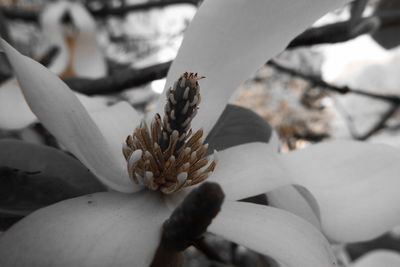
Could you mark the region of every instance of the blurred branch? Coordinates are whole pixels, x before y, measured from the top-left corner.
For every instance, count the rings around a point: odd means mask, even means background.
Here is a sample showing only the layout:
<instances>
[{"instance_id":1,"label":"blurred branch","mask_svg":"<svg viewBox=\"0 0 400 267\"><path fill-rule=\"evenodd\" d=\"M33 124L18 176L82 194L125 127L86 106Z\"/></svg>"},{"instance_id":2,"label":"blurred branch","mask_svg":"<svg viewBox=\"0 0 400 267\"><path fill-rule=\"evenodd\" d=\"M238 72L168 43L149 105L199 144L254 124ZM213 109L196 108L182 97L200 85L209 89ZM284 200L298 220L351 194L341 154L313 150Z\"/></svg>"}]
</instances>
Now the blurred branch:
<instances>
[{"instance_id":1,"label":"blurred branch","mask_svg":"<svg viewBox=\"0 0 400 267\"><path fill-rule=\"evenodd\" d=\"M180 253L197 241L201 240L211 222L220 211L224 198L224 194L220 186L215 183L206 182L190 192L181 204L174 210L169 219L166 220L163 225L163 231L161 241L154 258L151 267L171 266L180 266ZM202 247L202 245L197 245L197 247ZM207 254L211 255L208 251ZM207 250L211 248L207 247ZM207 251L205 249L201 251Z\"/></svg>"},{"instance_id":2,"label":"blurred branch","mask_svg":"<svg viewBox=\"0 0 400 267\"><path fill-rule=\"evenodd\" d=\"M320 44L329 44L343 42L350 40L360 35L373 32L384 25L382 22L382 18L375 16L371 16L360 20L356 27L352 27L352 21L347 21L330 24L319 27L311 28L307 30L290 42L287 48L292 48L306 46L310 46ZM398 21L396 22L400 24L400 13L396 12L397 17Z\"/></svg>"},{"instance_id":3,"label":"blurred branch","mask_svg":"<svg viewBox=\"0 0 400 267\"><path fill-rule=\"evenodd\" d=\"M7 58L4 53L0 53L0 83L4 82L7 79L12 75L11 66ZM8 25L4 15L2 11L0 9L0 37L2 38L12 45L13 43L10 37Z\"/></svg>"},{"instance_id":4,"label":"blurred branch","mask_svg":"<svg viewBox=\"0 0 400 267\"><path fill-rule=\"evenodd\" d=\"M28 22L33 22L37 23L39 20L39 13L38 11L28 10L16 8L0 7L0 9L3 13L6 18L9 19L13 19L22 20Z\"/></svg>"},{"instance_id":5,"label":"blurred branch","mask_svg":"<svg viewBox=\"0 0 400 267\"><path fill-rule=\"evenodd\" d=\"M360 136L355 136L355 139L364 141L365 140L366 140L381 130L386 128L387 126L387 122L399 109L399 104L392 104L388 110L384 113L382 114L381 118L377 121L375 125L371 127L371 129L366 133Z\"/></svg>"},{"instance_id":6,"label":"blurred branch","mask_svg":"<svg viewBox=\"0 0 400 267\"><path fill-rule=\"evenodd\" d=\"M307 30L294 39L287 47L291 48L303 46L308 46L320 44L335 43L347 41L352 39L360 35L373 32L380 28L385 28L400 25L400 11L396 10L379 12L371 16L363 18L359 18L356 23L351 19L347 21L330 24L319 27L311 28Z\"/></svg>"},{"instance_id":7,"label":"blurred branch","mask_svg":"<svg viewBox=\"0 0 400 267\"><path fill-rule=\"evenodd\" d=\"M367 0L355 0L355 1L351 3L351 7L350 12L351 13L350 20L350 28L352 28L356 26L362 18L362 16L369 1Z\"/></svg>"},{"instance_id":8,"label":"blurred branch","mask_svg":"<svg viewBox=\"0 0 400 267\"><path fill-rule=\"evenodd\" d=\"M80 92L87 95L102 94L110 94L119 92L132 87L139 86L157 79L163 78L167 75L171 62L167 62L140 69L134 69L130 68L115 73L109 76L96 79L82 78L68 78L64 80L71 89L75 91Z\"/></svg>"},{"instance_id":9,"label":"blurred branch","mask_svg":"<svg viewBox=\"0 0 400 267\"><path fill-rule=\"evenodd\" d=\"M51 64L60 51L58 47L54 46L51 46L38 60L38 62L44 66L47 67Z\"/></svg>"},{"instance_id":10,"label":"blurred branch","mask_svg":"<svg viewBox=\"0 0 400 267\"><path fill-rule=\"evenodd\" d=\"M276 62L271 60L265 64L272 67L279 71L286 73L290 75L299 77L309 82L312 86L342 94L346 94L351 93L364 96L381 100L398 105L400 105L400 97L395 95L389 95L377 94L356 89L349 88L348 86L336 86L328 83L324 81L319 77L312 75L306 74L291 68L281 65Z\"/></svg>"},{"instance_id":11,"label":"blurred branch","mask_svg":"<svg viewBox=\"0 0 400 267\"><path fill-rule=\"evenodd\" d=\"M10 38L8 26L5 17L5 16L1 9L0 12L0 34L1 38L5 40L9 43L12 44L12 42Z\"/></svg>"},{"instance_id":12,"label":"blurred branch","mask_svg":"<svg viewBox=\"0 0 400 267\"><path fill-rule=\"evenodd\" d=\"M181 4L190 4L196 6L203 0L163 0L165 1L150 2L132 5L117 7L109 7L104 4L102 8L95 10L90 10L91 14L98 17L111 16L124 16L128 13L138 11L143 11L148 10L154 8L162 8L170 5Z\"/></svg>"},{"instance_id":13,"label":"blurred branch","mask_svg":"<svg viewBox=\"0 0 400 267\"><path fill-rule=\"evenodd\" d=\"M165 7L170 5L183 4L189 4L197 6L203 1L201 0L168 0L164 1L150 2L125 6L119 7L111 7L104 5L100 8L95 10L87 7L89 12L94 16L98 17L115 16L122 16L126 15L131 12L143 11L148 10L152 8L160 8ZM39 17L40 11L34 10L28 10L16 8L0 7L0 9L8 19L16 19L23 20L27 22L33 22L37 23L39 21Z\"/></svg>"}]
</instances>

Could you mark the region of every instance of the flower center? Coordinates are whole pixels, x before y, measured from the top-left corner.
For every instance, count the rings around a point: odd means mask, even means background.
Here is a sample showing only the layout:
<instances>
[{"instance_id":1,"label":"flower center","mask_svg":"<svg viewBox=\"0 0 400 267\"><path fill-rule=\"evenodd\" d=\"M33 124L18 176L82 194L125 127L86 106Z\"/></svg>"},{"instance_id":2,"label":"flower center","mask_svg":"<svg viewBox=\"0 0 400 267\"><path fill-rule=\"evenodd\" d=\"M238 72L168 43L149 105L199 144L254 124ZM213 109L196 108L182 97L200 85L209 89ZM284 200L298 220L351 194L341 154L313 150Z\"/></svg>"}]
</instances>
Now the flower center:
<instances>
[{"instance_id":1,"label":"flower center","mask_svg":"<svg viewBox=\"0 0 400 267\"><path fill-rule=\"evenodd\" d=\"M200 88L198 82L202 77L198 77L197 74L185 72L174 84L173 87L167 90L167 101L163 118L158 114L156 114L149 128L144 121L135 130L132 135L127 137L123 149L123 153L127 162L129 176L134 183L145 185L152 190L159 190L166 194L175 192L185 187L197 184L207 179L209 174L215 169L216 164L215 155L213 160L209 164L209 159L205 157L208 145L202 143L203 129L196 131L193 135L191 127L191 122L197 113L198 106L200 102Z\"/></svg>"}]
</instances>

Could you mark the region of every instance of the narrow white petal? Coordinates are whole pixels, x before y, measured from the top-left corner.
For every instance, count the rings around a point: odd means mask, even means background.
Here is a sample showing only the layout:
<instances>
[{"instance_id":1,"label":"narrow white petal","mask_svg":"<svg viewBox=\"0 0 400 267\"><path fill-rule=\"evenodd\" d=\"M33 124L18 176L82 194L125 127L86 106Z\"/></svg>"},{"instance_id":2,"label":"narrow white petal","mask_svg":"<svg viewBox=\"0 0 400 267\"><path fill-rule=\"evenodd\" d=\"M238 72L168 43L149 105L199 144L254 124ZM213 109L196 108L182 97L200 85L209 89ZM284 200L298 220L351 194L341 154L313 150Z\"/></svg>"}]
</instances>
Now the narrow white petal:
<instances>
[{"instance_id":1,"label":"narrow white petal","mask_svg":"<svg viewBox=\"0 0 400 267\"><path fill-rule=\"evenodd\" d=\"M266 206L249 203L225 201L221 211L213 221L209 228L211 232L221 235L227 239L269 256L275 259L288 267L330 267L334 266L335 259L331 252L329 244L320 232L310 224L299 217L285 211Z\"/></svg>"},{"instance_id":2,"label":"narrow white petal","mask_svg":"<svg viewBox=\"0 0 400 267\"><path fill-rule=\"evenodd\" d=\"M113 149L108 144L106 140L95 123L91 118L87 111L68 87L55 75L38 63L29 58L22 55L3 40L2 45L15 71L25 97L31 109L45 126L61 143L84 163L103 183L117 191L126 192L131 192L139 189L129 180L126 169L122 167L119 159L114 157Z\"/></svg>"},{"instance_id":3,"label":"narrow white petal","mask_svg":"<svg viewBox=\"0 0 400 267\"><path fill-rule=\"evenodd\" d=\"M75 75L90 78L97 78L105 76L107 72L106 62L104 57L97 42L97 37L96 35L97 31L96 22L92 16L81 3L75 2L70 3L69 10L74 24L77 28L78 32L74 45L72 57L72 64Z\"/></svg>"},{"instance_id":4,"label":"narrow white petal","mask_svg":"<svg viewBox=\"0 0 400 267\"><path fill-rule=\"evenodd\" d=\"M111 266L120 267L130 266L141 267L149 266L159 242L161 231L161 225L170 213L164 204L158 196L147 191L143 191L135 194L108 193L99 193L63 201L33 213L15 225L0 237L0 265L4 267L19 266L27 266L36 267L47 266L68 267L72 266L91 267L107 267Z\"/></svg>"},{"instance_id":5,"label":"narrow white petal","mask_svg":"<svg viewBox=\"0 0 400 267\"><path fill-rule=\"evenodd\" d=\"M331 239L342 242L353 242L367 240L374 238L389 230L400 222L400 195L398 191L400 184L400 150L393 148L389 146L347 141L342 142L332 142L316 145L282 155L281 160L291 172L294 182L306 187L315 197L320 208L322 227L324 231Z\"/></svg>"},{"instance_id":6,"label":"narrow white petal","mask_svg":"<svg viewBox=\"0 0 400 267\"><path fill-rule=\"evenodd\" d=\"M122 150L122 145L125 141L126 137L131 134L134 130L140 123L140 116L130 104L126 102L120 102L112 106L104 108L90 113L91 117L97 125L100 130L105 138L111 150L112 151L109 152L113 154L109 155L119 161L120 168L126 169L126 161L123 155Z\"/></svg>"},{"instance_id":7,"label":"narrow white petal","mask_svg":"<svg viewBox=\"0 0 400 267\"><path fill-rule=\"evenodd\" d=\"M236 200L245 198L270 191L284 185L291 183L291 179L288 173L278 157L277 153L273 150L269 144L263 143L248 143L223 150L218 152L218 163L216 169L208 180L219 183L224 191L227 199Z\"/></svg>"},{"instance_id":8,"label":"narrow white petal","mask_svg":"<svg viewBox=\"0 0 400 267\"><path fill-rule=\"evenodd\" d=\"M376 250L362 256L361 258L357 259L354 263L349 266L351 267L396 267L400 266L400 254L394 251L386 250Z\"/></svg>"},{"instance_id":9,"label":"narrow white petal","mask_svg":"<svg viewBox=\"0 0 400 267\"><path fill-rule=\"evenodd\" d=\"M185 34L183 43L168 75L166 86L170 87L175 80L184 72L196 72L207 77L200 82L201 86L202 103L198 117L193 122L194 129L202 127L207 135L224 109L227 102L233 92L240 84L257 70L260 66L283 50L289 42L322 15L346 2L342 0L338 1L324 0L300 0L294 1L254 0L250 1L234 0L205 0L202 4ZM164 98L162 98L156 112L162 112Z\"/></svg>"},{"instance_id":10,"label":"narrow white petal","mask_svg":"<svg viewBox=\"0 0 400 267\"><path fill-rule=\"evenodd\" d=\"M63 1L59 1L54 3L47 3L44 8L40 15L40 23L45 40L49 42L50 46L55 46L59 49L57 55L49 67L50 70L57 74L61 74L67 67L69 59L69 53L68 48L65 42L63 25L62 24L62 19L63 15L67 12L68 8L68 3Z\"/></svg>"}]
</instances>

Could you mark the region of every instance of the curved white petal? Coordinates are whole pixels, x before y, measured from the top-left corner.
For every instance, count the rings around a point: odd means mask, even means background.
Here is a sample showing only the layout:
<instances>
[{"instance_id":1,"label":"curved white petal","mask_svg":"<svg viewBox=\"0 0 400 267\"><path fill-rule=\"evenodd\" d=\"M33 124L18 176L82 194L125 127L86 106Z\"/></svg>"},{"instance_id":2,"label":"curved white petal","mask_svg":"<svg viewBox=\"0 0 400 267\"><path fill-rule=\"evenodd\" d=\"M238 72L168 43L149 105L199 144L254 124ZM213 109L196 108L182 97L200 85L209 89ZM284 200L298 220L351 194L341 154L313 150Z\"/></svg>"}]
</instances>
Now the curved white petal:
<instances>
[{"instance_id":1,"label":"curved white petal","mask_svg":"<svg viewBox=\"0 0 400 267\"><path fill-rule=\"evenodd\" d=\"M97 33L96 22L92 16L81 3L75 2L71 2L69 8L70 14L74 24L79 32L76 37L72 54L72 64L75 75L82 77L93 78L99 78L105 76L107 72L106 61L98 45L96 33Z\"/></svg>"},{"instance_id":2,"label":"curved white petal","mask_svg":"<svg viewBox=\"0 0 400 267\"><path fill-rule=\"evenodd\" d=\"M226 199L237 200L245 198L270 191L284 185L291 183L291 178L289 177L284 165L280 161L276 152L272 149L270 145L265 143L250 143L232 147L218 152L218 164L208 181L216 182L220 184L226 196Z\"/></svg>"},{"instance_id":3,"label":"curved white petal","mask_svg":"<svg viewBox=\"0 0 400 267\"><path fill-rule=\"evenodd\" d=\"M36 117L31 111L27 104L21 91L15 79L9 79L0 86L0 129L9 130L21 129L27 126L36 121Z\"/></svg>"},{"instance_id":4,"label":"curved white petal","mask_svg":"<svg viewBox=\"0 0 400 267\"><path fill-rule=\"evenodd\" d=\"M139 125L141 117L131 105L127 102L120 102L112 106L93 112L89 113L97 125L105 138L112 152L112 157L118 160L120 165L122 169L126 169L126 161L123 156L122 149L122 145L126 139L127 136L131 134L138 125Z\"/></svg>"},{"instance_id":5,"label":"curved white petal","mask_svg":"<svg viewBox=\"0 0 400 267\"><path fill-rule=\"evenodd\" d=\"M62 18L68 9L68 3L64 1L58 1L58 2L46 4L43 10L40 14L40 23L44 36L51 46L55 46L59 49L57 55L49 66L49 69L53 72L57 74L61 74L67 67L69 59L69 53L68 48L65 43L64 34L62 23Z\"/></svg>"},{"instance_id":6,"label":"curved white petal","mask_svg":"<svg viewBox=\"0 0 400 267\"><path fill-rule=\"evenodd\" d=\"M0 265L4 267L19 266L25 266L38 267L47 266L68 267L72 266L91 267L107 267L111 266L120 267L130 266L145 267L149 266L159 243L161 232L161 226L164 220L168 218L169 212L158 195L148 191L143 191L135 194L108 193L98 193L64 201L37 211L25 218L3 234L0 239Z\"/></svg>"},{"instance_id":7,"label":"curved white petal","mask_svg":"<svg viewBox=\"0 0 400 267\"><path fill-rule=\"evenodd\" d=\"M287 185L276 189L272 191L267 194L268 198L268 202L271 206L286 210L306 220L310 223L314 225L317 229L321 229L320 221L317 215L313 209L304 197L297 191L295 187L291 185Z\"/></svg>"},{"instance_id":8,"label":"curved white petal","mask_svg":"<svg viewBox=\"0 0 400 267\"><path fill-rule=\"evenodd\" d=\"M364 255L360 258L356 260L353 264L350 265L350 267L396 267L400 266L400 254L394 251L386 250L376 250Z\"/></svg>"},{"instance_id":9,"label":"curved white petal","mask_svg":"<svg viewBox=\"0 0 400 267\"><path fill-rule=\"evenodd\" d=\"M130 181L127 173L126 168L121 168L120 161L113 156L112 150L97 126L91 118L87 111L68 87L56 76L41 65L33 60L22 55L3 40L2 45L15 71L26 99L30 107L44 125L55 137L87 166L103 183L117 191L126 192L132 192L140 189Z\"/></svg>"},{"instance_id":10,"label":"curved white petal","mask_svg":"<svg viewBox=\"0 0 400 267\"><path fill-rule=\"evenodd\" d=\"M400 195L398 191L400 184L400 151L389 146L347 141L341 142L331 142L312 146L307 148L284 154L280 158L290 171L295 182L307 188L315 197L320 207L322 227L325 233L333 240L343 242L354 242L372 239L393 228L400 220Z\"/></svg>"},{"instance_id":11,"label":"curved white petal","mask_svg":"<svg viewBox=\"0 0 400 267\"><path fill-rule=\"evenodd\" d=\"M330 10L346 2L342 0L338 1L326 0L300 0L294 1L254 0L250 1L234 0L205 0L200 7L192 22L186 31L182 46L169 72L166 85L168 88L184 72L196 72L207 77L200 82L202 99L199 115L193 122L194 129L202 127L207 135L224 109L227 102L234 90L263 64L271 58L281 52L292 39L318 18ZM163 109L163 99L161 99L156 111L160 113Z\"/></svg>"},{"instance_id":12,"label":"curved white petal","mask_svg":"<svg viewBox=\"0 0 400 267\"><path fill-rule=\"evenodd\" d=\"M285 211L266 206L249 203L226 201L223 205L221 211L213 221L209 228L211 232L218 234L232 241L269 256L289 267L330 267L334 266L335 259L331 252L329 244L320 232L310 224L299 217Z\"/></svg>"}]
</instances>

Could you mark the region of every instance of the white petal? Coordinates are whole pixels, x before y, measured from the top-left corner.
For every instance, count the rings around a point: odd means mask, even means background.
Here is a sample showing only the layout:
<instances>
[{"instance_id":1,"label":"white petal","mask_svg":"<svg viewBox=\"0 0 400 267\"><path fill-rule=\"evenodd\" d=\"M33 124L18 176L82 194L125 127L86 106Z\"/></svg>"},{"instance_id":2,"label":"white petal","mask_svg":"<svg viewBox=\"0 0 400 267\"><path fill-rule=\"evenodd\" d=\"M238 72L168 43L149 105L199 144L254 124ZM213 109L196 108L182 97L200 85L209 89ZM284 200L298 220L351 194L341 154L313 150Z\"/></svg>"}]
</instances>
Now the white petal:
<instances>
[{"instance_id":1,"label":"white petal","mask_svg":"<svg viewBox=\"0 0 400 267\"><path fill-rule=\"evenodd\" d=\"M96 22L92 16L82 4L75 2L71 3L69 8L73 23L77 28L79 32L74 43L74 47L72 57L73 68L75 75L90 78L99 78L105 76L107 72L106 62L98 45L96 33L97 33Z\"/></svg>"},{"instance_id":2,"label":"white petal","mask_svg":"<svg viewBox=\"0 0 400 267\"><path fill-rule=\"evenodd\" d=\"M317 215L313 209L304 197L297 191L295 187L291 185L287 185L279 188L272 191L267 194L268 198L268 202L271 206L286 210L306 220L310 223L314 225L317 229L321 229L321 225L319 219Z\"/></svg>"},{"instance_id":3,"label":"white petal","mask_svg":"<svg viewBox=\"0 0 400 267\"><path fill-rule=\"evenodd\" d=\"M237 200L263 193L291 183L291 178L289 177L284 165L280 161L276 152L272 149L270 145L265 143L250 143L237 146L218 152L218 163L216 168L209 180L220 184L226 195L226 199Z\"/></svg>"},{"instance_id":4,"label":"white petal","mask_svg":"<svg viewBox=\"0 0 400 267\"><path fill-rule=\"evenodd\" d=\"M111 150L110 153L112 153L112 157L118 160L120 165L122 169L126 169L126 161L123 156L122 149L122 145L128 135L130 135L139 124L140 122L140 116L130 104L126 102L120 102L112 106L104 108L95 112L91 112L90 114L94 121L97 125L108 143Z\"/></svg>"},{"instance_id":5,"label":"white petal","mask_svg":"<svg viewBox=\"0 0 400 267\"><path fill-rule=\"evenodd\" d=\"M37 118L32 112L27 104L25 99L17 82L16 79L10 79L2 84L0 88L0 129L10 130L14 130L21 129L29 125L37 120ZM107 99L103 97L89 97L79 93L75 92L75 93L79 100L88 111L95 111L100 109L104 109L107 105Z\"/></svg>"},{"instance_id":6,"label":"white petal","mask_svg":"<svg viewBox=\"0 0 400 267\"><path fill-rule=\"evenodd\" d=\"M36 121L36 117L31 111L27 104L21 91L15 79L10 79L3 83L0 88L0 129L8 130L21 129L27 126Z\"/></svg>"},{"instance_id":7,"label":"white petal","mask_svg":"<svg viewBox=\"0 0 400 267\"><path fill-rule=\"evenodd\" d=\"M346 2L347 1L315 0L281 1L267 0L254 0L250 1L234 0L206 0L202 4L185 34L183 43L168 75L166 86L172 86L173 82L184 72L196 72L207 78L200 81L202 100L198 117L192 122L195 129L202 127L207 135L217 120L234 90L263 64L271 58L281 52L291 40L313 22L325 13ZM164 99L162 97L156 111L162 113Z\"/></svg>"},{"instance_id":8,"label":"white petal","mask_svg":"<svg viewBox=\"0 0 400 267\"><path fill-rule=\"evenodd\" d=\"M211 232L218 234L232 241L269 256L289 267L330 267L334 266L335 259L331 252L329 244L320 232L310 224L302 219L290 213L281 210L266 206L249 203L225 201L221 211L213 221L209 228Z\"/></svg>"},{"instance_id":9,"label":"white petal","mask_svg":"<svg viewBox=\"0 0 400 267\"><path fill-rule=\"evenodd\" d=\"M61 74L67 67L69 59L69 52L65 42L64 35L64 31L62 23L62 18L66 12L68 8L68 3L62 1L58 1L58 2L46 4L43 10L40 14L40 23L44 37L48 41L51 46L55 46L59 49L57 55L53 61L49 66L50 70L57 74Z\"/></svg>"},{"instance_id":10,"label":"white petal","mask_svg":"<svg viewBox=\"0 0 400 267\"><path fill-rule=\"evenodd\" d=\"M342 141L344 142L332 142L316 145L282 155L281 159L290 171L295 182L307 188L315 197L320 207L322 227L325 233L333 240L344 242L353 242L366 240L374 238L391 229L400 222L400 195L398 191L400 184L400 150L384 145L375 145L358 142Z\"/></svg>"},{"instance_id":11,"label":"white petal","mask_svg":"<svg viewBox=\"0 0 400 267\"><path fill-rule=\"evenodd\" d=\"M376 250L364 255L352 264L351 263L350 267L396 267L400 266L400 254L394 251L386 250Z\"/></svg>"},{"instance_id":12,"label":"white petal","mask_svg":"<svg viewBox=\"0 0 400 267\"><path fill-rule=\"evenodd\" d=\"M30 266L34 267L49 266L65 267L76 266L88 267L129 266L145 267L149 266L159 242L161 231L161 226L164 220L168 218L169 212L159 197L147 190L136 194L104 193L99 193L63 201L33 213L15 225L0 237L0 265L5 267L18 266Z\"/></svg>"},{"instance_id":13,"label":"white petal","mask_svg":"<svg viewBox=\"0 0 400 267\"><path fill-rule=\"evenodd\" d=\"M119 159L113 157L112 150L97 126L91 118L86 110L68 87L56 76L38 63L20 54L13 48L4 41L2 41L2 45L15 71L26 99L31 109L38 117L43 124L57 139L92 171L103 183L117 191L126 192L130 192L140 189L132 183L128 177L126 169L121 167Z\"/></svg>"}]
</instances>

